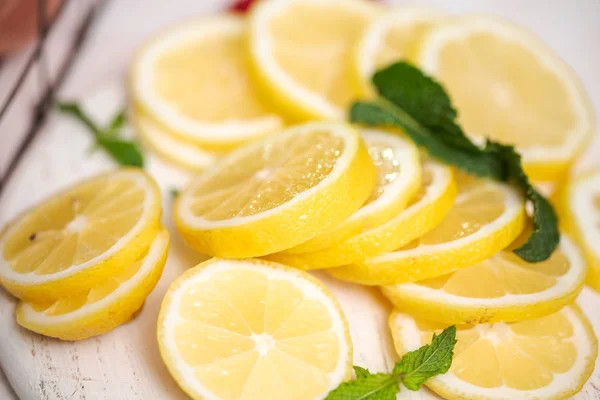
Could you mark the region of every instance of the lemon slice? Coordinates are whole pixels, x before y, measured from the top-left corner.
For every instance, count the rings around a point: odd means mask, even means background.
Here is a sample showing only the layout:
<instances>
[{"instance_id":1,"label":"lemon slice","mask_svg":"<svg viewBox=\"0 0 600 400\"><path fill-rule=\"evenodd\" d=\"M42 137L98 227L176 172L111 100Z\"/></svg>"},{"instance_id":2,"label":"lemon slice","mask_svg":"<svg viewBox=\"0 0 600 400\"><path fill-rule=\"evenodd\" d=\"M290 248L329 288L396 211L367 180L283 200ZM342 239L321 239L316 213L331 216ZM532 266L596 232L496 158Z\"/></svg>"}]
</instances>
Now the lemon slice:
<instances>
[{"instance_id":1,"label":"lemon slice","mask_svg":"<svg viewBox=\"0 0 600 400\"><path fill-rule=\"evenodd\" d=\"M328 392L350 377L352 361L352 345L346 320L337 302L329 291L316 279L306 273L275 264L253 260L234 260L212 259L188 271L172 284L162 304L158 324L158 339L161 355L170 372L183 390L194 399L253 400L308 399L323 399Z\"/></svg>"},{"instance_id":2,"label":"lemon slice","mask_svg":"<svg viewBox=\"0 0 600 400\"><path fill-rule=\"evenodd\" d=\"M365 130L361 135L367 146L370 155L377 169L379 180L371 195L363 206L342 223L331 230L320 235L300 245L284 251L290 253L302 253L315 251L331 246L335 243L346 239L361 232L378 226L392 218L404 209L420 188L421 174L421 166L418 148L408 139L400 135L374 130Z\"/></svg>"},{"instance_id":3,"label":"lemon slice","mask_svg":"<svg viewBox=\"0 0 600 400\"><path fill-rule=\"evenodd\" d=\"M456 188L451 168L432 161L426 161L422 168L422 187L411 204L388 222L339 242L328 248L308 253L294 254L288 254L283 252L266 256L267 259L305 270L327 268L350 263L384 253L408 243L432 229L442 220L452 206L456 193ZM333 269L335 277L338 269Z\"/></svg>"},{"instance_id":4,"label":"lemon slice","mask_svg":"<svg viewBox=\"0 0 600 400\"><path fill-rule=\"evenodd\" d=\"M600 241L600 169L589 171L574 178L561 188L556 197L558 204L559 220L563 228L572 235L582 249L589 267L587 279L588 284L596 290L600 292L600 249L598 245Z\"/></svg>"},{"instance_id":5,"label":"lemon slice","mask_svg":"<svg viewBox=\"0 0 600 400\"><path fill-rule=\"evenodd\" d=\"M509 322L540 317L555 312L575 299L583 286L587 270L585 262L575 246L568 237L562 236L559 249L547 260L537 263L527 263L510 251L504 251L473 266L439 277L417 282L382 287L383 292L397 308L408 311L428 320L450 323L481 323L502 321Z\"/></svg>"},{"instance_id":6,"label":"lemon slice","mask_svg":"<svg viewBox=\"0 0 600 400\"><path fill-rule=\"evenodd\" d=\"M512 243L524 229L526 217L523 198L515 189L508 185L488 180L478 179L457 171L457 178L459 193L451 210L439 225L411 243L397 250L346 266L335 271L335 277L367 285L388 285L422 280L446 274L461 268L471 266L492 256Z\"/></svg>"},{"instance_id":7,"label":"lemon slice","mask_svg":"<svg viewBox=\"0 0 600 400\"><path fill-rule=\"evenodd\" d=\"M558 312L541 318L515 323L501 323L457 326L457 337L452 364L448 373L428 379L425 385L444 398L452 400L466 399L489 400L566 399L580 390L592 373L598 350L597 340L590 324L585 316L577 306L571 305ZM439 333L445 325L418 320L408 315L396 312L390 316L390 325L397 353L402 355L431 342L433 332Z\"/></svg>"},{"instance_id":8,"label":"lemon slice","mask_svg":"<svg viewBox=\"0 0 600 400\"><path fill-rule=\"evenodd\" d=\"M66 340L80 340L106 333L129 320L142 306L146 298L154 288L161 276L168 252L169 244L168 231L164 230L157 235L147 252L136 261L117 270L104 281L89 289L74 294L66 293L64 297L56 301L36 304L27 302L20 302L16 311L17 322L22 326L37 333Z\"/></svg>"},{"instance_id":9,"label":"lemon slice","mask_svg":"<svg viewBox=\"0 0 600 400\"><path fill-rule=\"evenodd\" d=\"M348 125L335 123L311 123L290 128L266 139L241 148L220 159L215 166L192 181L175 202L173 214L176 224L184 239L193 247L205 254L230 258L242 258L264 255L295 246L341 223L362 205L370 195L376 183L376 169L357 131Z\"/></svg>"},{"instance_id":10,"label":"lemon slice","mask_svg":"<svg viewBox=\"0 0 600 400\"><path fill-rule=\"evenodd\" d=\"M375 5L359 0L270 0L259 2L250 12L250 48L252 67L259 83L289 117L295 120L344 118L345 111L357 95L356 80L352 66L353 48L369 20L377 14L379 10Z\"/></svg>"},{"instance_id":11,"label":"lemon slice","mask_svg":"<svg viewBox=\"0 0 600 400\"><path fill-rule=\"evenodd\" d=\"M354 60L357 75L360 79L362 94L371 96L375 93L372 87L371 80L374 73L379 69L401 60L406 60L412 56L419 41L430 26L446 17L445 13L435 9L406 7L397 7L376 18L368 25L356 48Z\"/></svg>"},{"instance_id":12,"label":"lemon slice","mask_svg":"<svg viewBox=\"0 0 600 400\"><path fill-rule=\"evenodd\" d=\"M0 282L12 294L24 300L35 302L45 302L61 298L64 294L89 289L108 278L123 266L133 262L146 251L159 229L161 210L161 199L159 190L152 178L140 169L124 168L80 183L55 195L24 213L11 224L0 238Z\"/></svg>"},{"instance_id":13,"label":"lemon slice","mask_svg":"<svg viewBox=\"0 0 600 400\"><path fill-rule=\"evenodd\" d=\"M226 150L279 129L283 121L262 102L253 88L245 55L244 44L245 23L241 18L231 15L222 15L188 22L177 26L158 35L141 48L131 67L130 82L133 101L149 115L185 140L197 143L210 150Z\"/></svg>"},{"instance_id":14,"label":"lemon slice","mask_svg":"<svg viewBox=\"0 0 600 400\"><path fill-rule=\"evenodd\" d=\"M519 27L495 17L485 16L469 16L439 23L428 30L417 50L416 61L426 73L436 76L449 92L459 113L459 121L468 133L477 138L490 138L504 143L516 145L523 158L525 169L531 179L547 181L554 180L564 173L594 129L593 112L588 98L573 71L547 46L529 32Z\"/></svg>"},{"instance_id":15,"label":"lemon slice","mask_svg":"<svg viewBox=\"0 0 600 400\"><path fill-rule=\"evenodd\" d=\"M163 158L169 162L176 165L195 172L200 171L209 167L215 163L217 159L222 153L206 150L195 144L185 141L170 133L142 112L136 110L131 113L131 120L136 132L150 148Z\"/></svg>"}]
</instances>

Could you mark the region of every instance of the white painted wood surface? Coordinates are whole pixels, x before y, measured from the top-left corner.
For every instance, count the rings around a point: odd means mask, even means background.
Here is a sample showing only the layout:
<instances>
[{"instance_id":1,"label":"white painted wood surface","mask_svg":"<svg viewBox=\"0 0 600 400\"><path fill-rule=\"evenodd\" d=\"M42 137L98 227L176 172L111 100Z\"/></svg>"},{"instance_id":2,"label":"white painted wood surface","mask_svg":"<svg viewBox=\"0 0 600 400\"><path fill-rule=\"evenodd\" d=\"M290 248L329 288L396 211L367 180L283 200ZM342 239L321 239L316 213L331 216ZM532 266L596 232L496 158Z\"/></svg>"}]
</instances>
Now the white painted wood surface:
<instances>
[{"instance_id":1,"label":"white painted wood surface","mask_svg":"<svg viewBox=\"0 0 600 400\"><path fill-rule=\"evenodd\" d=\"M169 221L170 187L181 187L188 178L187 174L150 156L149 170L159 182L164 193L165 219L173 237L168 263L159 285L149 298L141 315L133 321L102 337L76 343L66 343L32 334L16 326L13 315L14 300L0 289L0 365L20 399L48 399L185 399L160 361L155 338L156 314L163 294L170 281L200 260L200 256L186 249L176 235ZM113 0L93 32L62 92L63 97L76 96L83 99L97 118L106 120L123 100L121 80L134 48L152 31L181 18L222 9L224 1L215 0L184 0L172 3L178 6L167 8L161 0ZM449 8L455 12L495 12L528 26L555 48L580 75L594 102L597 115L600 115L600 83L597 74L600 69L600 54L597 41L600 36L600 2L596 0L529 2L499 0L483 2L472 0L452 1L432 0L417 3ZM112 163L101 152L88 156L86 150L91 144L91 137L76 123L53 115L20 164L0 200L0 225L26 207L54 192L58 188L111 167ZM386 323L389 306L377 291L334 281L319 274L332 289L340 301L350 322L355 348L355 363L377 371L388 370L394 359ZM600 296L586 289L578 301L591 318L596 332L600 333ZM600 371L599 367L577 399L600 399ZM404 390L398 398L415 400L436 398L427 391L411 392ZM600 154L600 140L596 140L580 164L594 163L594 155ZM0 380L0 400L11 399L13 393ZM9 132L1 130L0 141Z\"/></svg>"}]
</instances>

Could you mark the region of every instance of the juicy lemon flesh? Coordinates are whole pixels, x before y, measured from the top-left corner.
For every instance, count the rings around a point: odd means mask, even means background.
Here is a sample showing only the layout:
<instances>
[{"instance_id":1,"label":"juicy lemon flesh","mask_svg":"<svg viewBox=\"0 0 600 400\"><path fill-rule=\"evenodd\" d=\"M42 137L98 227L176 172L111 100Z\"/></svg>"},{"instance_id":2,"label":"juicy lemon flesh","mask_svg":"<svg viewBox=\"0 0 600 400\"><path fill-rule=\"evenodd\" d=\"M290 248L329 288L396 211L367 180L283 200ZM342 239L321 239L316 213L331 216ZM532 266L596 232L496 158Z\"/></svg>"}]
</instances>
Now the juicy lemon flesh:
<instances>
[{"instance_id":1,"label":"juicy lemon flesh","mask_svg":"<svg viewBox=\"0 0 600 400\"><path fill-rule=\"evenodd\" d=\"M214 175L195 188L190 209L195 216L200 216L207 220L224 220L236 217L251 216L274 208L287 202L299 194L317 185L331 173L344 148L344 140L327 132L315 130L302 135L294 135L292 140L272 140L265 146L256 147L244 155L243 159L237 159L221 167L220 173Z\"/></svg>"},{"instance_id":2,"label":"juicy lemon flesh","mask_svg":"<svg viewBox=\"0 0 600 400\"><path fill-rule=\"evenodd\" d=\"M546 386L552 382L554 375L569 371L575 363L577 356L577 349L573 341L574 332L572 324L564 314L559 312L533 320L508 324L502 323L458 326L453 361L450 370L455 376L464 381L483 388L495 388L505 386L520 390L532 390ZM440 324L418 321L417 325L423 332L421 339L423 345L431 342L434 330L438 335L445 326Z\"/></svg>"},{"instance_id":3,"label":"juicy lemon flesh","mask_svg":"<svg viewBox=\"0 0 600 400\"><path fill-rule=\"evenodd\" d=\"M31 303L35 311L42 312L48 316L57 316L73 312L86 306L102 300L118 289L121 284L127 281L135 275L142 266L144 254L140 259L133 263L127 265L118 271L114 271L108 279L90 289L77 293L66 296L52 303L40 304Z\"/></svg>"},{"instance_id":4,"label":"juicy lemon flesh","mask_svg":"<svg viewBox=\"0 0 600 400\"><path fill-rule=\"evenodd\" d=\"M559 278L567 273L570 268L570 263L567 257L558 248L549 259L538 263L528 263L524 261L510 251L504 251L473 266L465 268L449 274L434 278L417 282L417 284L440 290L457 296L482 299L499 298L509 295L523 295L537 293L553 287Z\"/></svg>"},{"instance_id":5,"label":"juicy lemon flesh","mask_svg":"<svg viewBox=\"0 0 600 400\"><path fill-rule=\"evenodd\" d=\"M460 172L455 172L459 193L451 210L437 227L420 238L412 242L400 250L410 249L422 245L433 245L445 243L474 234L484 227L498 218L504 211L506 196L502 191L492 186L488 186L481 180Z\"/></svg>"},{"instance_id":6,"label":"juicy lemon flesh","mask_svg":"<svg viewBox=\"0 0 600 400\"><path fill-rule=\"evenodd\" d=\"M460 124L470 133L517 145L522 148L535 147L542 145L559 147L563 144L568 133L577 126L577 118L570 103L570 97L559 77L547 68L533 52L517 42L507 40L489 33L476 33L460 40L448 42L440 51L436 75L448 90L459 113Z\"/></svg>"},{"instance_id":7,"label":"juicy lemon flesh","mask_svg":"<svg viewBox=\"0 0 600 400\"><path fill-rule=\"evenodd\" d=\"M376 138L368 137L364 139L368 148L369 154L376 168L378 175L378 179L375 188L363 206L371 203L379 198L383 193L386 187L392 184L399 177L401 164L397 153L394 148L389 145L385 140L379 140Z\"/></svg>"},{"instance_id":8,"label":"juicy lemon flesh","mask_svg":"<svg viewBox=\"0 0 600 400\"><path fill-rule=\"evenodd\" d=\"M423 36L430 24L428 21L414 21L409 24L394 24L387 30L374 57L374 71L378 70L398 61L407 58L418 39Z\"/></svg>"},{"instance_id":9,"label":"juicy lemon flesh","mask_svg":"<svg viewBox=\"0 0 600 400\"><path fill-rule=\"evenodd\" d=\"M313 398L325 392L329 384L328 374L335 370L340 354L340 342L333 332L331 315L322 303L314 299L306 298L304 292L295 285L283 279L269 279L264 274L248 270L231 270L217 272L211 279L190 286L183 295L178 312L180 318L174 330L176 348L186 364L193 368L195 376L203 386L222 399L298 399Z\"/></svg>"},{"instance_id":10,"label":"juicy lemon flesh","mask_svg":"<svg viewBox=\"0 0 600 400\"><path fill-rule=\"evenodd\" d=\"M355 98L355 91L350 83L353 79L352 65L348 61L352 56L353 47L358 39L370 17L369 13L365 14L351 7L344 7L338 2L318 4L313 1L307 3L296 1L289 5L271 20L269 28L274 41L274 56L281 68L293 79L312 91L321 95L334 104L345 109Z\"/></svg>"},{"instance_id":11,"label":"juicy lemon flesh","mask_svg":"<svg viewBox=\"0 0 600 400\"><path fill-rule=\"evenodd\" d=\"M230 120L244 120L262 117L270 113L257 96L252 84L245 58L244 38L241 33L230 32L226 34L210 35L200 41L185 43L167 51L153 66L154 76L153 86L156 93L188 118L206 122L220 122Z\"/></svg>"},{"instance_id":12,"label":"juicy lemon flesh","mask_svg":"<svg viewBox=\"0 0 600 400\"><path fill-rule=\"evenodd\" d=\"M114 245L137 224L142 215L145 193L143 189L132 184L131 179L105 178L96 179L90 183L81 185L61 196L47 202L31 213L6 242L3 249L3 255L13 270L19 273L34 273L39 275L54 274L75 265L80 265L104 253Z\"/></svg>"}]
</instances>

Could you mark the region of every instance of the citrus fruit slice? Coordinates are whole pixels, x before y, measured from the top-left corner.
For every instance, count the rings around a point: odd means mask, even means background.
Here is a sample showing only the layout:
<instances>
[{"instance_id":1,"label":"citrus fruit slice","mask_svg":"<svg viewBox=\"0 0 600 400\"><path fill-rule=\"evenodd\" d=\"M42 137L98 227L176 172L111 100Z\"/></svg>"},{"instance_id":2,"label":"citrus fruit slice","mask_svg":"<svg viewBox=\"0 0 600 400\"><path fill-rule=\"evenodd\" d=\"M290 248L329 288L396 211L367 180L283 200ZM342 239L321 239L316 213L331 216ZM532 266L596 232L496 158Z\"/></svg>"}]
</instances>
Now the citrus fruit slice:
<instances>
[{"instance_id":1,"label":"citrus fruit slice","mask_svg":"<svg viewBox=\"0 0 600 400\"><path fill-rule=\"evenodd\" d=\"M245 24L241 18L230 14L204 18L178 25L156 36L140 49L131 67L130 76L130 88L134 103L150 116L183 139L200 144L208 150L226 150L279 129L282 125L282 120L268 108L256 93L251 81L244 49L244 38Z\"/></svg>"},{"instance_id":2,"label":"citrus fruit slice","mask_svg":"<svg viewBox=\"0 0 600 400\"><path fill-rule=\"evenodd\" d=\"M434 9L406 7L396 7L372 20L368 25L357 44L354 58L356 73L360 80L361 93L366 96L375 94L371 81L373 74L379 69L401 60L406 60L414 54L416 46L424 34L431 25L446 17L446 14L441 11Z\"/></svg>"},{"instance_id":3,"label":"citrus fruit slice","mask_svg":"<svg viewBox=\"0 0 600 400\"><path fill-rule=\"evenodd\" d=\"M378 13L379 8L368 2L357 0L270 0L260 2L251 10L249 21L251 64L258 82L287 116L295 120L344 118L345 111L357 94L356 79L353 75L352 60L353 48L369 20Z\"/></svg>"},{"instance_id":4,"label":"citrus fruit slice","mask_svg":"<svg viewBox=\"0 0 600 400\"><path fill-rule=\"evenodd\" d=\"M129 320L143 304L146 298L154 288L161 276L168 252L169 244L169 236L167 230L162 230L156 237L146 253L133 263L118 269L104 281L89 289L74 294L66 293L61 299L46 303L38 303L20 302L16 311L17 322L22 326L37 333L66 340L80 340L106 333Z\"/></svg>"},{"instance_id":5,"label":"citrus fruit slice","mask_svg":"<svg viewBox=\"0 0 600 400\"><path fill-rule=\"evenodd\" d=\"M583 286L587 268L584 260L575 246L568 237L562 236L559 249L547 260L537 263L527 263L509 250L501 252L473 266L435 278L417 282L382 287L383 292L398 309L408 311L428 320L455 324L496 322L500 321L509 322L535 318L550 314L558 310L575 299Z\"/></svg>"},{"instance_id":6,"label":"citrus fruit slice","mask_svg":"<svg viewBox=\"0 0 600 400\"><path fill-rule=\"evenodd\" d=\"M217 159L222 153L206 150L195 144L184 140L165 130L164 128L140 111L132 111L131 120L136 132L149 147L160 156L167 161L173 164L195 172L205 169L215 163Z\"/></svg>"},{"instance_id":7,"label":"citrus fruit slice","mask_svg":"<svg viewBox=\"0 0 600 400\"><path fill-rule=\"evenodd\" d=\"M444 398L452 400L467 399L487 400L566 399L580 390L592 373L598 350L597 341L591 326L586 317L576 305L570 305L555 313L541 318L521 322L468 325L457 325L457 342L454 349L454 357L450 369L446 374L438 375L427 380L425 385ZM409 315L396 312L390 316L390 325L396 350L401 355L430 343L434 332L438 334L446 325L416 319Z\"/></svg>"},{"instance_id":8,"label":"citrus fruit slice","mask_svg":"<svg viewBox=\"0 0 600 400\"><path fill-rule=\"evenodd\" d=\"M293 247L342 222L361 206L369 196L376 184L376 169L357 131L348 125L335 123L312 123L293 127L260 141L238 149L220 159L216 165L194 179L175 201L173 214L177 227L188 244L204 254L232 258L260 256Z\"/></svg>"},{"instance_id":9,"label":"citrus fruit slice","mask_svg":"<svg viewBox=\"0 0 600 400\"><path fill-rule=\"evenodd\" d=\"M146 251L159 229L161 212L161 199L159 190L152 178L140 169L124 168L89 179L59 193L25 212L9 225L0 238L0 282L12 294L24 300L35 302L45 302L61 298L65 294L92 288L99 282L104 281L123 266L133 262Z\"/></svg>"},{"instance_id":10,"label":"citrus fruit slice","mask_svg":"<svg viewBox=\"0 0 600 400\"><path fill-rule=\"evenodd\" d=\"M598 245L600 241L600 168L582 174L570 180L566 185L562 186L557 195L555 196L558 204L559 221L564 229L569 232L581 247L589 267L587 279L588 284L596 290L600 292L600 249Z\"/></svg>"},{"instance_id":11,"label":"citrus fruit slice","mask_svg":"<svg viewBox=\"0 0 600 400\"><path fill-rule=\"evenodd\" d=\"M158 339L161 355L170 372L183 390L193 399L254 400L305 399L323 399L328 392L350 377L352 362L352 345L346 320L337 302L329 291L318 280L303 272L272 263L255 260L234 260L212 259L186 272L171 285L161 307L158 324Z\"/></svg>"},{"instance_id":12,"label":"citrus fruit slice","mask_svg":"<svg viewBox=\"0 0 600 400\"><path fill-rule=\"evenodd\" d=\"M404 209L420 188L421 174L421 166L418 148L408 139L397 134L373 130L366 130L361 133L378 173L378 182L371 195L363 206L342 223L331 230L317 236L302 244L284 251L290 253L305 253L329 247L335 243L346 239L365 230L378 226L392 218Z\"/></svg>"},{"instance_id":13,"label":"citrus fruit slice","mask_svg":"<svg viewBox=\"0 0 600 400\"><path fill-rule=\"evenodd\" d=\"M474 137L494 139L504 143L516 145L523 159L525 169L531 179L546 181L557 179L564 173L593 131L593 114L590 102L573 71L547 46L526 30L496 17L484 16L470 16L440 22L427 31L417 50L416 61L426 73L433 75L445 86L458 110L460 124Z\"/></svg>"},{"instance_id":14,"label":"citrus fruit slice","mask_svg":"<svg viewBox=\"0 0 600 400\"><path fill-rule=\"evenodd\" d=\"M492 256L512 243L524 229L526 220L524 200L517 190L508 185L472 177L457 171L456 176L459 189L459 193L451 210L436 227L402 248L337 269L334 274L337 278L367 285L388 285L422 280L446 274L461 268L473 265Z\"/></svg>"},{"instance_id":15,"label":"citrus fruit slice","mask_svg":"<svg viewBox=\"0 0 600 400\"><path fill-rule=\"evenodd\" d=\"M422 168L422 187L410 205L389 221L374 228L368 229L343 241L334 243L331 247L309 253L289 254L282 252L266 256L267 259L305 270L327 268L350 263L384 253L408 243L432 229L441 221L452 206L456 193L456 188L451 168L431 161L426 161Z\"/></svg>"}]
</instances>

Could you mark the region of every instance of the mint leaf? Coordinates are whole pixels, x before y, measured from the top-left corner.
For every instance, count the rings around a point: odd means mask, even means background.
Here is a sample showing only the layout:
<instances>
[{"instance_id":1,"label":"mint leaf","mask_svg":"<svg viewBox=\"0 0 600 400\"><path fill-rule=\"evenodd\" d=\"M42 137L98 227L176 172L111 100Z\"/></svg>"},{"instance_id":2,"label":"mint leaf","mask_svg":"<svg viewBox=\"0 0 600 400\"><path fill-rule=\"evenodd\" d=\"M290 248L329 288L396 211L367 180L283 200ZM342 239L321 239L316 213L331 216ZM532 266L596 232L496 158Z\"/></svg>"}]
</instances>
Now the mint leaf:
<instances>
[{"instance_id":1,"label":"mint leaf","mask_svg":"<svg viewBox=\"0 0 600 400\"><path fill-rule=\"evenodd\" d=\"M96 139L93 149L100 148L106 151L111 157L115 161L121 165L143 167L144 163L143 155L139 146L135 141L126 140L119 137L119 130L124 124L126 120L125 109L116 114L106 130L102 130L98 126L81 108L76 102L58 102L57 105L60 111L71 116L79 121L89 129Z\"/></svg>"},{"instance_id":2,"label":"mint leaf","mask_svg":"<svg viewBox=\"0 0 600 400\"><path fill-rule=\"evenodd\" d=\"M176 188L171 188L170 191L170 193L173 198L177 198L180 194L180 190Z\"/></svg>"},{"instance_id":3,"label":"mint leaf","mask_svg":"<svg viewBox=\"0 0 600 400\"><path fill-rule=\"evenodd\" d=\"M501 181L510 182L520 187L526 197L533 205L534 228L525 244L513 252L527 262L539 262L548 259L559 244L558 219L551 205L530 183L522 168L520 156L513 147L489 140L484 147L479 147L469 140L456 121L457 113L453 107L449 97L441 85L415 67L405 62L399 62L377 72L373 77L373 82L380 96L377 100L370 102L355 102L350 109L350 121L372 126L400 127L418 146L426 148L432 156L446 163L454 165L468 173Z\"/></svg>"},{"instance_id":4,"label":"mint leaf","mask_svg":"<svg viewBox=\"0 0 600 400\"><path fill-rule=\"evenodd\" d=\"M456 326L450 326L443 331L438 337L434 334L431 344L425 345L418 349L407 353L403 356L401 361L397 363L394 369L394 373L400 374L402 382L409 390L418 390L426 380L436 375L446 373L450 367L452 360L454 347L456 343Z\"/></svg>"},{"instance_id":5,"label":"mint leaf","mask_svg":"<svg viewBox=\"0 0 600 400\"><path fill-rule=\"evenodd\" d=\"M354 365L356 366L352 367L354 370L354 374L356 375L356 379L360 379L365 378L368 376L372 375L370 371L368 369Z\"/></svg>"},{"instance_id":6,"label":"mint leaf","mask_svg":"<svg viewBox=\"0 0 600 400\"><path fill-rule=\"evenodd\" d=\"M400 391L399 383L399 375L394 373L389 374L385 373L377 373L364 376L359 379L343 383L333 391L329 393L325 400L396 400L396 394Z\"/></svg>"}]
</instances>

